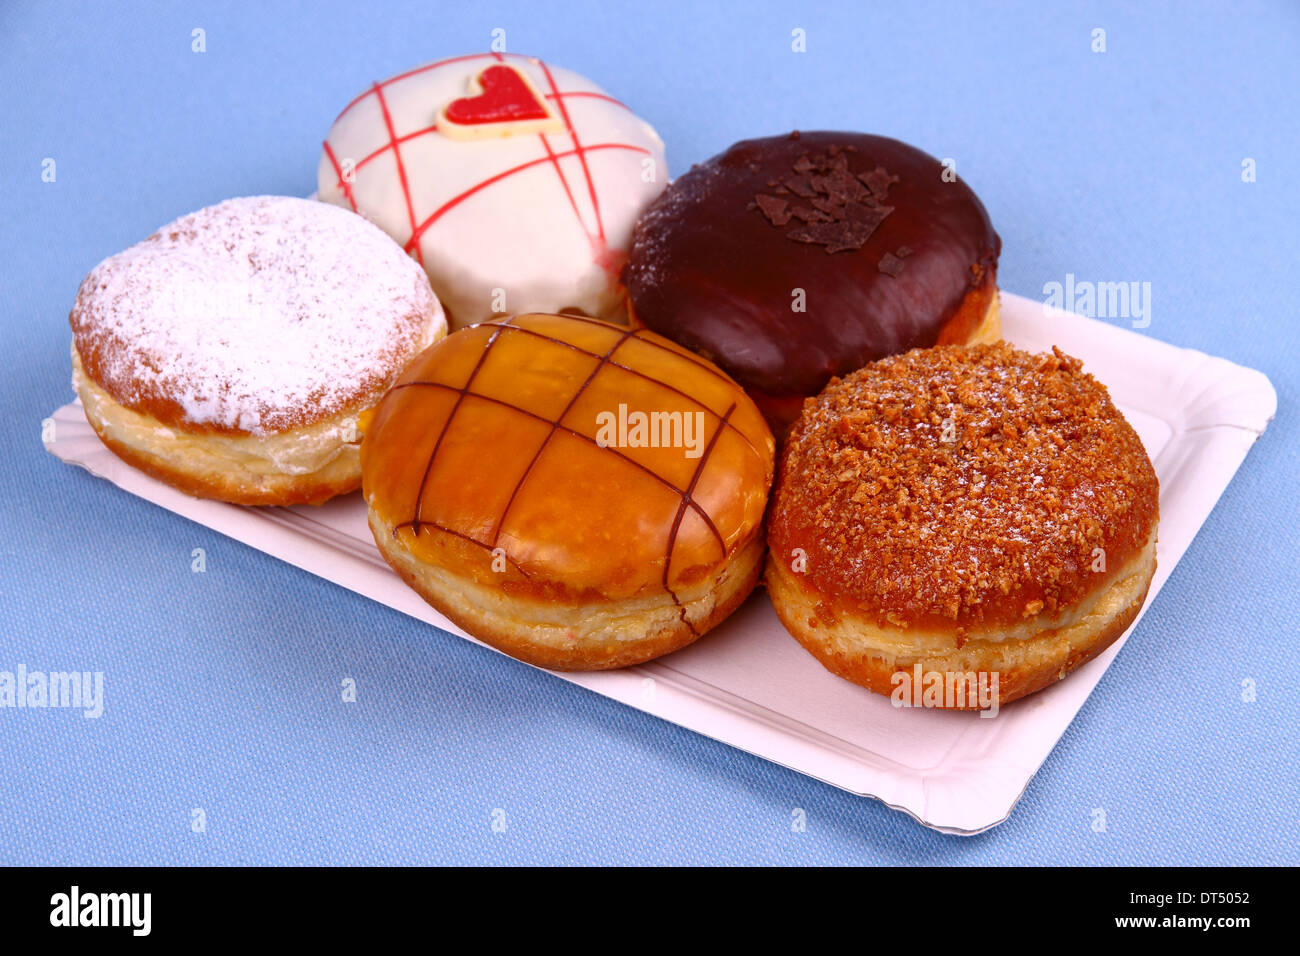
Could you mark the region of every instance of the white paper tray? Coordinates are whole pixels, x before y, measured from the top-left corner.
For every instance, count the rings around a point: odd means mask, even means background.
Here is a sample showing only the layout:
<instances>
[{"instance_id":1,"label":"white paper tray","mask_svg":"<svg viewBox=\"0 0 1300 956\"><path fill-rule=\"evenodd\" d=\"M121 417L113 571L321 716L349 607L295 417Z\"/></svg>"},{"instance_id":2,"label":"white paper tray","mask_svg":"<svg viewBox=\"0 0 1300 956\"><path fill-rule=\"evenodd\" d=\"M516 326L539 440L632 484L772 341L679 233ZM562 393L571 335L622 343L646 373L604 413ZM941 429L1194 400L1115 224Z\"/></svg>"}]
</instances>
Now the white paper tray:
<instances>
[{"instance_id":1,"label":"white paper tray","mask_svg":"<svg viewBox=\"0 0 1300 956\"><path fill-rule=\"evenodd\" d=\"M1005 707L996 718L894 707L881 697L829 674L784 631L764 594L756 593L737 613L695 645L652 663L616 672L562 674L558 677L857 794L873 797L939 831L971 835L1003 821L1129 635L1055 687ZM1004 333L1010 342L1039 352L1057 344L1102 381L1143 439L1161 482L1158 568L1147 602L1149 607L1276 408L1276 394L1264 374L1195 351L1182 349L1106 323L1054 310L1026 298L1002 295ZM317 508L247 508L191 498L127 466L100 444L75 402L56 410L52 453L144 499L449 632L466 636L401 583L380 558L366 525L364 506L358 493Z\"/></svg>"}]
</instances>

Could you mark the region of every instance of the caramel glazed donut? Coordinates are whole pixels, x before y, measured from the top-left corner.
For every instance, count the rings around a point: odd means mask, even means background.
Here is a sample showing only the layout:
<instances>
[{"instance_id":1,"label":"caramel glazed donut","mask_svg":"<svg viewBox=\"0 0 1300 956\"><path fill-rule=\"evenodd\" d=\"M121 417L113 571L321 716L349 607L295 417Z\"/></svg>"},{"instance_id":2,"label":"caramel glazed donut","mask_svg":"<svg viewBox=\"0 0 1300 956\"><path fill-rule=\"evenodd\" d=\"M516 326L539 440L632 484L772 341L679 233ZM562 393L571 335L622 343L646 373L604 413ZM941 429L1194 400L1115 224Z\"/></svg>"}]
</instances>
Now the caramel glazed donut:
<instances>
[{"instance_id":1,"label":"caramel glazed donut","mask_svg":"<svg viewBox=\"0 0 1300 956\"><path fill-rule=\"evenodd\" d=\"M1000 344L917 350L867 366L809 400L784 449L770 517L766 586L783 624L829 671L887 696L900 685L899 672L940 673L959 693L933 705L978 710L970 678L996 675L996 702L1007 703L1051 684L1097 655L1120 637L1142 608L1156 565L1159 484L1144 448L1101 384L1083 372L1079 361L1063 354L1035 355Z\"/></svg>"},{"instance_id":2,"label":"caramel glazed donut","mask_svg":"<svg viewBox=\"0 0 1300 956\"><path fill-rule=\"evenodd\" d=\"M761 523L773 474L774 441L758 410L735 383L709 363L657 335L583 317L533 314L473 326L454 333L419 356L362 425L363 491L375 540L385 559L420 596L473 636L532 665L565 670L607 669L643 662L693 642L737 608L758 582L765 550Z\"/></svg>"},{"instance_id":3,"label":"caramel glazed donut","mask_svg":"<svg viewBox=\"0 0 1300 956\"><path fill-rule=\"evenodd\" d=\"M359 487L361 475L356 422L359 412L375 404L409 359L446 333L445 318L422 270L379 229L358 215L322 203L287 197L250 197L230 200L180 218L138 244L100 263L82 282L71 314L73 383L89 423L106 446L126 462L191 495L250 505L317 503Z\"/></svg>"}]
</instances>

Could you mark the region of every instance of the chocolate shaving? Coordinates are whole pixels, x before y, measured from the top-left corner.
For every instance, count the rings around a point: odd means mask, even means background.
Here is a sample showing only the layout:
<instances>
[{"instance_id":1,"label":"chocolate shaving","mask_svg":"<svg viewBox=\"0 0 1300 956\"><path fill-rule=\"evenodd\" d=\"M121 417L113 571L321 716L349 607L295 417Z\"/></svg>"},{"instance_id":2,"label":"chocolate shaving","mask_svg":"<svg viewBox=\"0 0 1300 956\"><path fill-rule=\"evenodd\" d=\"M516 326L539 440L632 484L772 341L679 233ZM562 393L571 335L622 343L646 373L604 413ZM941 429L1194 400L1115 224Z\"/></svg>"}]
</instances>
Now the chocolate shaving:
<instances>
[{"instance_id":1,"label":"chocolate shaving","mask_svg":"<svg viewBox=\"0 0 1300 956\"><path fill-rule=\"evenodd\" d=\"M854 173L849 167L847 154L855 151L850 147L831 146L825 154L801 154L793 164L793 174L767 184L778 196L757 194L751 208L757 208L773 226L785 226L793 219L802 223L786 231L786 236L794 241L824 246L828 254L861 249L894 207L885 205L889 187L900 180L880 166L868 172ZM903 269L901 259L912 252L904 246L895 254L887 254L879 263L880 271L895 276ZM808 201L808 205L790 205L789 201L778 197L791 194Z\"/></svg>"},{"instance_id":2,"label":"chocolate shaving","mask_svg":"<svg viewBox=\"0 0 1300 956\"><path fill-rule=\"evenodd\" d=\"M914 249L905 245L900 247L893 253L886 252L879 261L878 268L880 272L896 278L903 270L905 264L902 260L913 253Z\"/></svg>"},{"instance_id":3,"label":"chocolate shaving","mask_svg":"<svg viewBox=\"0 0 1300 956\"><path fill-rule=\"evenodd\" d=\"M786 200L760 194L754 198L757 206L764 216L775 226L785 225L791 219L791 214L788 210L789 204Z\"/></svg>"},{"instance_id":4,"label":"chocolate shaving","mask_svg":"<svg viewBox=\"0 0 1300 956\"><path fill-rule=\"evenodd\" d=\"M813 208L829 215L832 219L835 218L835 213L839 205L843 205L843 203L837 203L833 200L819 197L814 197L809 201Z\"/></svg>"},{"instance_id":5,"label":"chocolate shaving","mask_svg":"<svg viewBox=\"0 0 1300 956\"><path fill-rule=\"evenodd\" d=\"M858 174L857 178L869 189L873 197L878 201L882 201L886 198L890 185L899 182L899 177L890 174L878 165L873 171Z\"/></svg>"},{"instance_id":6,"label":"chocolate shaving","mask_svg":"<svg viewBox=\"0 0 1300 956\"><path fill-rule=\"evenodd\" d=\"M816 195L816 191L808 177L803 175L787 178L783 183L790 191L803 198L808 198Z\"/></svg>"},{"instance_id":7,"label":"chocolate shaving","mask_svg":"<svg viewBox=\"0 0 1300 956\"><path fill-rule=\"evenodd\" d=\"M893 253L886 252L881 258L878 264L878 271L882 273L897 278L901 273L905 265L904 261Z\"/></svg>"},{"instance_id":8,"label":"chocolate shaving","mask_svg":"<svg viewBox=\"0 0 1300 956\"><path fill-rule=\"evenodd\" d=\"M833 220L833 216L819 210L805 206L795 206L790 211L791 216L807 223L820 222L828 222Z\"/></svg>"}]
</instances>

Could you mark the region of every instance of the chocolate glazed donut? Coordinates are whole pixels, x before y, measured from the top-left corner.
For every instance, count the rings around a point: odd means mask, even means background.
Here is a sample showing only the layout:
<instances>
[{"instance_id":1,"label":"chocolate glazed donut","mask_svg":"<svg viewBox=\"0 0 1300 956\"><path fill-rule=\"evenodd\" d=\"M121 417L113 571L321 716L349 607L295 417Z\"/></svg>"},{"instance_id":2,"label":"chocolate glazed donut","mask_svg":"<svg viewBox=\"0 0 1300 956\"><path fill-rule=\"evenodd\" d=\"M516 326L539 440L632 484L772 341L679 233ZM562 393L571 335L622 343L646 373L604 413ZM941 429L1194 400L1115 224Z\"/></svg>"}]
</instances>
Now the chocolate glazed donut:
<instances>
[{"instance_id":1,"label":"chocolate glazed donut","mask_svg":"<svg viewBox=\"0 0 1300 956\"><path fill-rule=\"evenodd\" d=\"M882 357L933 345L998 339L996 268L1001 242L974 191L926 153L890 138L850 132L796 132L783 136L743 141L678 178L639 219L624 276L635 321L712 359L750 392L780 435L797 416L804 397L818 393L832 377L844 375Z\"/></svg>"}]
</instances>

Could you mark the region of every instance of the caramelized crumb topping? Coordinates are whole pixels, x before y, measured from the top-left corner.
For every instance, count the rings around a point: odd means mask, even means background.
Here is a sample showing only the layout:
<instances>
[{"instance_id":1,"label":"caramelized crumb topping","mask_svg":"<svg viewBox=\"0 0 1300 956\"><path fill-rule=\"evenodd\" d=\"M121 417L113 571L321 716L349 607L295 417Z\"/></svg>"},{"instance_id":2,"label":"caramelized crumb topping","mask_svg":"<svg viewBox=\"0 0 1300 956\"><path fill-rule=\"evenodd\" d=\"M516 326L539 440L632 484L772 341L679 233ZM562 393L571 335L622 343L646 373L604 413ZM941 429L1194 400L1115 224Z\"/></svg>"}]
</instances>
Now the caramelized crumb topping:
<instances>
[{"instance_id":1,"label":"caramelized crumb topping","mask_svg":"<svg viewBox=\"0 0 1300 956\"><path fill-rule=\"evenodd\" d=\"M1138 436L1112 402L1105 387L1065 353L1031 354L1002 344L919 349L880 361L832 383L818 396L808 399L784 450L769 534L774 560L790 561L795 548L806 552L805 581L825 597L875 615L880 625L941 627L1010 624L1042 613L1053 618L1088 596L1144 546L1158 519L1158 481Z\"/></svg>"}]
</instances>

